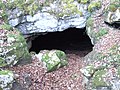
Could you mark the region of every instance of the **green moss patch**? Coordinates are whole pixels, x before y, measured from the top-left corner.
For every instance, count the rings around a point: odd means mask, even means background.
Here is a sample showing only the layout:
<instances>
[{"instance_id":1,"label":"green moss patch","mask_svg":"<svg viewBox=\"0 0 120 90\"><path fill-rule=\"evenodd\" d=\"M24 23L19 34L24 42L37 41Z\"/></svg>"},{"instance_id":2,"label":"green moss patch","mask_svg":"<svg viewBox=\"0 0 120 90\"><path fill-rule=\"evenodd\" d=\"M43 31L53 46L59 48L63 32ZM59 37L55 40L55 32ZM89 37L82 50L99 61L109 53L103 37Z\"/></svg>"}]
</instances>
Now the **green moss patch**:
<instances>
[{"instance_id":1,"label":"green moss patch","mask_svg":"<svg viewBox=\"0 0 120 90\"><path fill-rule=\"evenodd\" d=\"M98 70L98 72L97 70L93 76L92 80L93 86L91 87L95 88L101 86L107 86L107 85L103 79L107 71L105 70Z\"/></svg>"},{"instance_id":2,"label":"green moss patch","mask_svg":"<svg viewBox=\"0 0 120 90\"><path fill-rule=\"evenodd\" d=\"M91 12L92 12L96 9L100 8L101 6L101 2L99 1L97 2L91 2L88 7L88 11Z\"/></svg>"}]
</instances>

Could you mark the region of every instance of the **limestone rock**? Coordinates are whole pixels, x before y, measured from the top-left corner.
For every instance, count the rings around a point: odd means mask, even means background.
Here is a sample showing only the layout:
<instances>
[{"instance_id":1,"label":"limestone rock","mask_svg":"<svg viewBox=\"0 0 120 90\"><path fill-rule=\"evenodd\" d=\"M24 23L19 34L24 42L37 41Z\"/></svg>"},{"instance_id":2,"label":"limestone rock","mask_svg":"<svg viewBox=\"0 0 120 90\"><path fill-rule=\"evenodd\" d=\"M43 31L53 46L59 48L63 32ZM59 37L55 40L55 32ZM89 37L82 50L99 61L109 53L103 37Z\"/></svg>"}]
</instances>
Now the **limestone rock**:
<instances>
[{"instance_id":1,"label":"limestone rock","mask_svg":"<svg viewBox=\"0 0 120 90\"><path fill-rule=\"evenodd\" d=\"M115 5L111 5L109 7L111 6L111 9L110 10L106 12L106 15L105 18L106 16L105 21L106 22L110 24L116 23L120 24L120 7L115 6L117 7L113 6ZM111 10L112 8L113 10ZM114 8L115 9L113 9L113 8Z\"/></svg>"},{"instance_id":2,"label":"limestone rock","mask_svg":"<svg viewBox=\"0 0 120 90\"><path fill-rule=\"evenodd\" d=\"M8 30L4 28L1 27L0 30L0 67L2 67L7 65L12 66L16 64L19 60L24 60L22 59L26 60L30 59L30 56L28 51L26 42L24 38L19 31L13 28L11 29L12 28L8 28L11 30Z\"/></svg>"},{"instance_id":3,"label":"limestone rock","mask_svg":"<svg viewBox=\"0 0 120 90\"><path fill-rule=\"evenodd\" d=\"M55 70L66 65L67 65L68 61L67 63L67 58L64 52L59 50L49 50L51 51L47 50L43 50L42 52L41 50L37 56L39 59L40 60L42 61L47 69L48 72Z\"/></svg>"},{"instance_id":4,"label":"limestone rock","mask_svg":"<svg viewBox=\"0 0 120 90\"><path fill-rule=\"evenodd\" d=\"M14 81L14 76L12 72L8 70L3 70L1 71L0 72L0 89L5 90L10 90L12 87L12 85Z\"/></svg>"},{"instance_id":5,"label":"limestone rock","mask_svg":"<svg viewBox=\"0 0 120 90\"><path fill-rule=\"evenodd\" d=\"M88 1L84 1L87 3L85 4L78 3L78 2L73 0L69 1L70 0L66 1L65 0L57 1L56 0L48 6L46 6L42 7L42 9L37 11L32 15L28 14L24 14L24 11L22 11L18 8L16 8L12 10L8 10L7 15L8 13L8 18L9 24L13 26L14 27L18 28L22 33L22 34L26 35L35 33L39 33L50 32L62 31L71 27L82 28L84 28L86 24L86 20L89 15L90 15L88 11L87 12L87 7Z\"/></svg>"},{"instance_id":6,"label":"limestone rock","mask_svg":"<svg viewBox=\"0 0 120 90\"><path fill-rule=\"evenodd\" d=\"M108 88L112 88L109 90L118 90L120 89L119 84L120 86L119 68L120 64L119 60L120 60L120 31L109 31L109 34L107 34L104 36L94 45L93 50L94 51L90 52L87 56L85 56L86 67L83 67L81 70L82 74L83 73L87 80L85 80L88 87L86 88L92 88L89 90L93 90L91 89L95 88L95 90L99 90L99 88L104 88L104 87ZM104 90L108 90L110 89L106 89Z\"/></svg>"},{"instance_id":7,"label":"limestone rock","mask_svg":"<svg viewBox=\"0 0 120 90\"><path fill-rule=\"evenodd\" d=\"M80 28L84 28L85 26L86 18L84 17L80 17L79 15L75 15L71 17L67 17L63 19L58 19L52 15L51 15L48 13L38 13L33 16L33 17L29 15L25 16L25 19L24 19L19 20L22 22L18 22L18 18L9 20L9 24L10 24L15 27L16 27L24 34L40 33L47 32L51 32L62 31L68 28L73 27ZM25 20L27 21L22 21ZM23 22L25 23L22 23Z\"/></svg>"},{"instance_id":8,"label":"limestone rock","mask_svg":"<svg viewBox=\"0 0 120 90\"><path fill-rule=\"evenodd\" d=\"M119 73L120 61L120 33L119 28L115 28L105 23L105 21L104 17L106 16L107 18L106 22L110 24L115 23L119 23L119 6L118 4L117 8L113 6L109 6L111 5L111 1L111 0L107 0L107 2L101 0L103 6L98 10L91 14L91 17L88 18L87 23L87 33L90 38L91 38L91 42L92 42L94 46L92 51L87 55L85 56L84 61L86 65L80 70L84 76L84 83L86 86L86 90L120 90L120 77ZM112 3L113 4L116 6L117 4L117 2ZM112 9L108 9L112 7L113 11L109 11ZM108 12L109 14L108 16L105 12ZM112 0L113 1L118 1L120 0ZM109 15L113 15L113 16L109 16ZM113 18L114 17L114 19L110 19ZM96 1L98 0L94 0Z\"/></svg>"}]
</instances>

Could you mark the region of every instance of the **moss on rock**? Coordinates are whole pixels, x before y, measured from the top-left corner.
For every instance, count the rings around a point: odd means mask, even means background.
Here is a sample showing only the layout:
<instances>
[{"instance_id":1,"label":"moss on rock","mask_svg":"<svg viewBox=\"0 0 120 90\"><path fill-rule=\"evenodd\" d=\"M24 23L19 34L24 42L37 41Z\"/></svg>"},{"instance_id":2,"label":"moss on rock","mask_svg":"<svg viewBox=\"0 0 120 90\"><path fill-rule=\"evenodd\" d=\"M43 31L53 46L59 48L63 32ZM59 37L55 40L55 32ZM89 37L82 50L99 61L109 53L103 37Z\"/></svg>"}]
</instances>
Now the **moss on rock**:
<instances>
[{"instance_id":1,"label":"moss on rock","mask_svg":"<svg viewBox=\"0 0 120 90\"><path fill-rule=\"evenodd\" d=\"M86 23L87 28L86 26L87 33L90 38L93 45L99 41L104 35L108 34L108 29L104 27L105 28L101 27L98 27L96 31L95 31L93 27L94 26L93 23L94 25L94 20L90 17L89 17Z\"/></svg>"},{"instance_id":2,"label":"moss on rock","mask_svg":"<svg viewBox=\"0 0 120 90\"><path fill-rule=\"evenodd\" d=\"M104 77L107 71L108 70L102 69L104 70L99 70L95 72L92 78L92 81L91 81L93 85L92 87L95 88L101 86L107 86L106 81L105 83Z\"/></svg>"},{"instance_id":3,"label":"moss on rock","mask_svg":"<svg viewBox=\"0 0 120 90\"><path fill-rule=\"evenodd\" d=\"M54 16L58 17L56 18L61 18L67 16L78 14L81 16L83 15L82 11L80 11L77 5L79 4L74 3L74 0L61 0L61 2L60 0L58 4L57 2L57 6L54 6L57 8L54 8L48 11L50 14L54 14Z\"/></svg>"},{"instance_id":4,"label":"moss on rock","mask_svg":"<svg viewBox=\"0 0 120 90\"><path fill-rule=\"evenodd\" d=\"M108 33L108 30L104 28L100 28L99 30L95 35L96 39L98 39L98 40L103 36Z\"/></svg>"},{"instance_id":5,"label":"moss on rock","mask_svg":"<svg viewBox=\"0 0 120 90\"><path fill-rule=\"evenodd\" d=\"M97 1L99 2L91 2L88 7L88 11L91 12L92 12L96 9L100 8L101 6L101 1Z\"/></svg>"},{"instance_id":6,"label":"moss on rock","mask_svg":"<svg viewBox=\"0 0 120 90\"><path fill-rule=\"evenodd\" d=\"M80 3L85 4L86 4L91 0L80 0Z\"/></svg>"},{"instance_id":7,"label":"moss on rock","mask_svg":"<svg viewBox=\"0 0 120 90\"><path fill-rule=\"evenodd\" d=\"M1 33L0 40L0 67L2 67L8 65L12 66L16 64L18 61L23 59L26 60L30 60L30 58L31 58L27 48L27 46L26 42L24 38L19 31L13 28L12 29L14 30L10 30L0 29L0 35ZM5 29L9 29L11 28L7 28Z\"/></svg>"},{"instance_id":8,"label":"moss on rock","mask_svg":"<svg viewBox=\"0 0 120 90\"><path fill-rule=\"evenodd\" d=\"M115 4L110 4L107 9L109 11L113 12L117 10L117 5Z\"/></svg>"},{"instance_id":9,"label":"moss on rock","mask_svg":"<svg viewBox=\"0 0 120 90\"><path fill-rule=\"evenodd\" d=\"M67 63L67 58L65 53L62 51L58 50L54 50L48 51L49 50L44 50L39 53L43 54L42 57L41 61L42 60L44 62L48 72L55 70L63 66L67 65L68 61Z\"/></svg>"},{"instance_id":10,"label":"moss on rock","mask_svg":"<svg viewBox=\"0 0 120 90\"><path fill-rule=\"evenodd\" d=\"M92 16L88 18L86 26L88 36L89 36L93 44L94 44L93 51L86 55L84 59L86 63L86 66L81 69L84 76L87 80L86 81L88 82L85 82L87 90L108 90L120 90L120 52L120 34L119 27L117 28L111 25L114 24L120 25L119 24L120 17L119 19L120 13L120 4L119 0L110 0L111 2L108 1L108 2L100 0L101 1L103 1L97 5L98 4L94 4L99 0L94 0L96 1L91 1L91 2L88 7L88 11L91 12L95 11L94 10L99 8L100 9L90 15ZM89 73L93 71L88 70L88 66L89 68L91 65L93 67L94 73L90 74ZM103 5L101 9L100 6L101 7L101 5ZM105 16L106 18L106 19L104 18ZM87 71L87 75L86 73ZM87 76L88 78L86 78ZM88 76L89 74L89 77Z\"/></svg>"},{"instance_id":11,"label":"moss on rock","mask_svg":"<svg viewBox=\"0 0 120 90\"><path fill-rule=\"evenodd\" d=\"M7 30L13 30L12 26L6 23L4 23L0 25L0 29Z\"/></svg>"},{"instance_id":12,"label":"moss on rock","mask_svg":"<svg viewBox=\"0 0 120 90\"><path fill-rule=\"evenodd\" d=\"M0 90L10 90L12 88L12 84L14 81L14 76L12 71L6 70L1 70L0 73Z\"/></svg>"}]
</instances>

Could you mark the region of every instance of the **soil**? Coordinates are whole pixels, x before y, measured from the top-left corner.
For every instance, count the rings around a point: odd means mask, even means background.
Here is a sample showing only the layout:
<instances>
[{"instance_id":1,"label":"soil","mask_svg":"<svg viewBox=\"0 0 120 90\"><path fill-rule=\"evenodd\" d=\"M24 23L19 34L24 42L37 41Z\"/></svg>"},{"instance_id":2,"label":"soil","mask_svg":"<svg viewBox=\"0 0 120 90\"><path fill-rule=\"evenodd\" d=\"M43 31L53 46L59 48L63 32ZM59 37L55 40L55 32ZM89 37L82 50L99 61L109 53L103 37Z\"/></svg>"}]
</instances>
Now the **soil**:
<instances>
[{"instance_id":1,"label":"soil","mask_svg":"<svg viewBox=\"0 0 120 90\"><path fill-rule=\"evenodd\" d=\"M84 60L84 56L92 50L79 51L75 50L67 50L64 52L66 52L68 60L68 65L58 69L58 70L52 72L46 73L46 71L43 67L42 62L41 64L35 56L33 60L32 59L32 63L24 65L19 65L8 69L13 70L16 76L16 80L14 84L13 83L13 88L10 90L84 90L84 88L82 76L80 70L80 68L84 65L83 60Z\"/></svg>"}]
</instances>

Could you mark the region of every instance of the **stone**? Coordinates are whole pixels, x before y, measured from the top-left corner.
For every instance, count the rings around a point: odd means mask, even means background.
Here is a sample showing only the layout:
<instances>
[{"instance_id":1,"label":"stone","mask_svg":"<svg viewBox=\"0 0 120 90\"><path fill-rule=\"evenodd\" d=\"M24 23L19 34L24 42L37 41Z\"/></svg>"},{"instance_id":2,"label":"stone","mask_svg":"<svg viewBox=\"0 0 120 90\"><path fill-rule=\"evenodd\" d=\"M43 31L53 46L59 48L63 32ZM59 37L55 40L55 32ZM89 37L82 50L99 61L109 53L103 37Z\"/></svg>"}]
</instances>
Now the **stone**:
<instances>
[{"instance_id":1,"label":"stone","mask_svg":"<svg viewBox=\"0 0 120 90\"><path fill-rule=\"evenodd\" d=\"M87 66L84 68L80 69L80 70L84 75L86 78L89 78L94 74L95 70L94 66L90 65L88 66Z\"/></svg>"},{"instance_id":2,"label":"stone","mask_svg":"<svg viewBox=\"0 0 120 90\"><path fill-rule=\"evenodd\" d=\"M28 51L28 50L27 46L26 41L19 31L13 28L12 29L13 30L8 30L1 28L0 31L0 36L1 34L0 38L0 42L1 40L0 45L0 67L7 66L5 65L11 66L15 65L17 62L24 59L25 60L30 60L31 57ZM8 28L10 29L12 28Z\"/></svg>"},{"instance_id":3,"label":"stone","mask_svg":"<svg viewBox=\"0 0 120 90\"><path fill-rule=\"evenodd\" d=\"M12 87L12 85L14 81L14 76L12 72L8 70L1 70L0 73L0 89L5 90L10 90Z\"/></svg>"},{"instance_id":4,"label":"stone","mask_svg":"<svg viewBox=\"0 0 120 90\"><path fill-rule=\"evenodd\" d=\"M86 27L85 26L86 19L85 17L81 17L78 15L77 15L73 17L67 18L67 17L64 19L59 19L59 20L48 13L39 13L37 16L37 18L35 14L32 18L32 16L26 16L27 21L25 22L27 23L21 23L20 25L20 22L18 26L18 22L17 24L15 20L14 22L14 19L9 20L9 24L10 24L15 27L16 27L24 34L40 33L47 32L51 32L62 31L71 27L82 28ZM35 16L36 18L34 18ZM22 22L22 20L20 21ZM29 26L31 27L28 27Z\"/></svg>"},{"instance_id":5,"label":"stone","mask_svg":"<svg viewBox=\"0 0 120 90\"><path fill-rule=\"evenodd\" d=\"M94 48L93 46L93 51L91 52L86 56L85 57L85 61L87 65L87 66L83 68L80 70L83 74L88 80L86 81L89 81L85 83L87 83L88 84L88 82L90 86L91 87L97 88L100 87L108 87L113 88L110 90L118 90L120 89L119 84L120 84L119 81L120 80L119 75L119 66L120 66L119 62L120 58L120 54L118 53L120 53L119 48L120 42L119 44L120 36L119 37L120 32L119 31L117 31L113 33L107 35L106 38L101 39L99 42L100 43L95 44ZM111 45L111 46L103 48L104 45L107 45L108 41L114 42ZM110 37L108 37L108 35L111 36L111 40ZM90 84L89 82L90 82L92 83ZM117 33L119 32L119 34ZM99 76L99 80L98 78ZM110 39L107 39L108 38ZM102 47L99 47L100 46ZM100 75L101 74L103 75Z\"/></svg>"},{"instance_id":6,"label":"stone","mask_svg":"<svg viewBox=\"0 0 120 90\"><path fill-rule=\"evenodd\" d=\"M103 69L104 70L99 70L95 72L91 81L93 85L94 88L95 86L95 88L99 86L105 86L103 87L107 86L105 79L104 81L105 74L107 71Z\"/></svg>"},{"instance_id":7,"label":"stone","mask_svg":"<svg viewBox=\"0 0 120 90\"><path fill-rule=\"evenodd\" d=\"M16 81L13 83L13 84L12 88L9 90L28 90L26 88L22 87L22 85Z\"/></svg>"},{"instance_id":8,"label":"stone","mask_svg":"<svg viewBox=\"0 0 120 90\"><path fill-rule=\"evenodd\" d=\"M110 6L114 8L114 10L112 10L112 8L108 11L107 11L105 15L106 15L105 18L105 22L109 23L110 24L116 23L120 24L120 7L116 7L118 6L114 7L114 5L112 6Z\"/></svg>"},{"instance_id":9,"label":"stone","mask_svg":"<svg viewBox=\"0 0 120 90\"><path fill-rule=\"evenodd\" d=\"M13 19L9 21L9 24L13 26L13 27L19 24L19 19L17 18L15 19Z\"/></svg>"},{"instance_id":10,"label":"stone","mask_svg":"<svg viewBox=\"0 0 120 90\"><path fill-rule=\"evenodd\" d=\"M84 77L84 81L83 81L86 86L85 85L86 90L120 90L120 74L119 70L120 64L120 33L119 28L116 28L110 24L117 23L119 26L119 0L109 0L108 2L110 3L106 3L106 1L99 0L102 1L101 4L105 8L103 11L103 8L99 8L99 10L94 11L88 19L86 25L87 33L90 38L93 45L94 45L93 49L89 54L84 57L84 61L86 65L82 68L80 70ZM98 0L94 0L96 1ZM114 1L114 3L112 2Z\"/></svg>"},{"instance_id":11,"label":"stone","mask_svg":"<svg viewBox=\"0 0 120 90\"><path fill-rule=\"evenodd\" d=\"M70 1L62 1L60 2L64 3L66 4L61 4L58 2L54 2L49 5L50 6L41 7L44 9L38 11L32 15L28 14L24 15L24 11L22 11L18 8L13 9L12 11L10 10L6 13L8 13L9 23L11 25L14 27L18 28L22 33L24 35L32 34L37 33L51 32L62 31L71 27L82 28L84 28L86 24L86 20L89 15L90 15L87 11L87 6L88 0L84 2L86 2L87 3L83 5L77 2L77 1L72 0ZM70 10L72 12L69 12L69 8ZM60 15L61 13L62 15L62 16Z\"/></svg>"},{"instance_id":12,"label":"stone","mask_svg":"<svg viewBox=\"0 0 120 90\"><path fill-rule=\"evenodd\" d=\"M43 62L45 67L46 67L48 72L54 71L55 70L61 67L66 66L68 62L67 63L67 58L65 53L63 51L57 50L49 50L51 51L47 50L44 50L40 51L38 55L36 55L39 60Z\"/></svg>"}]
</instances>

